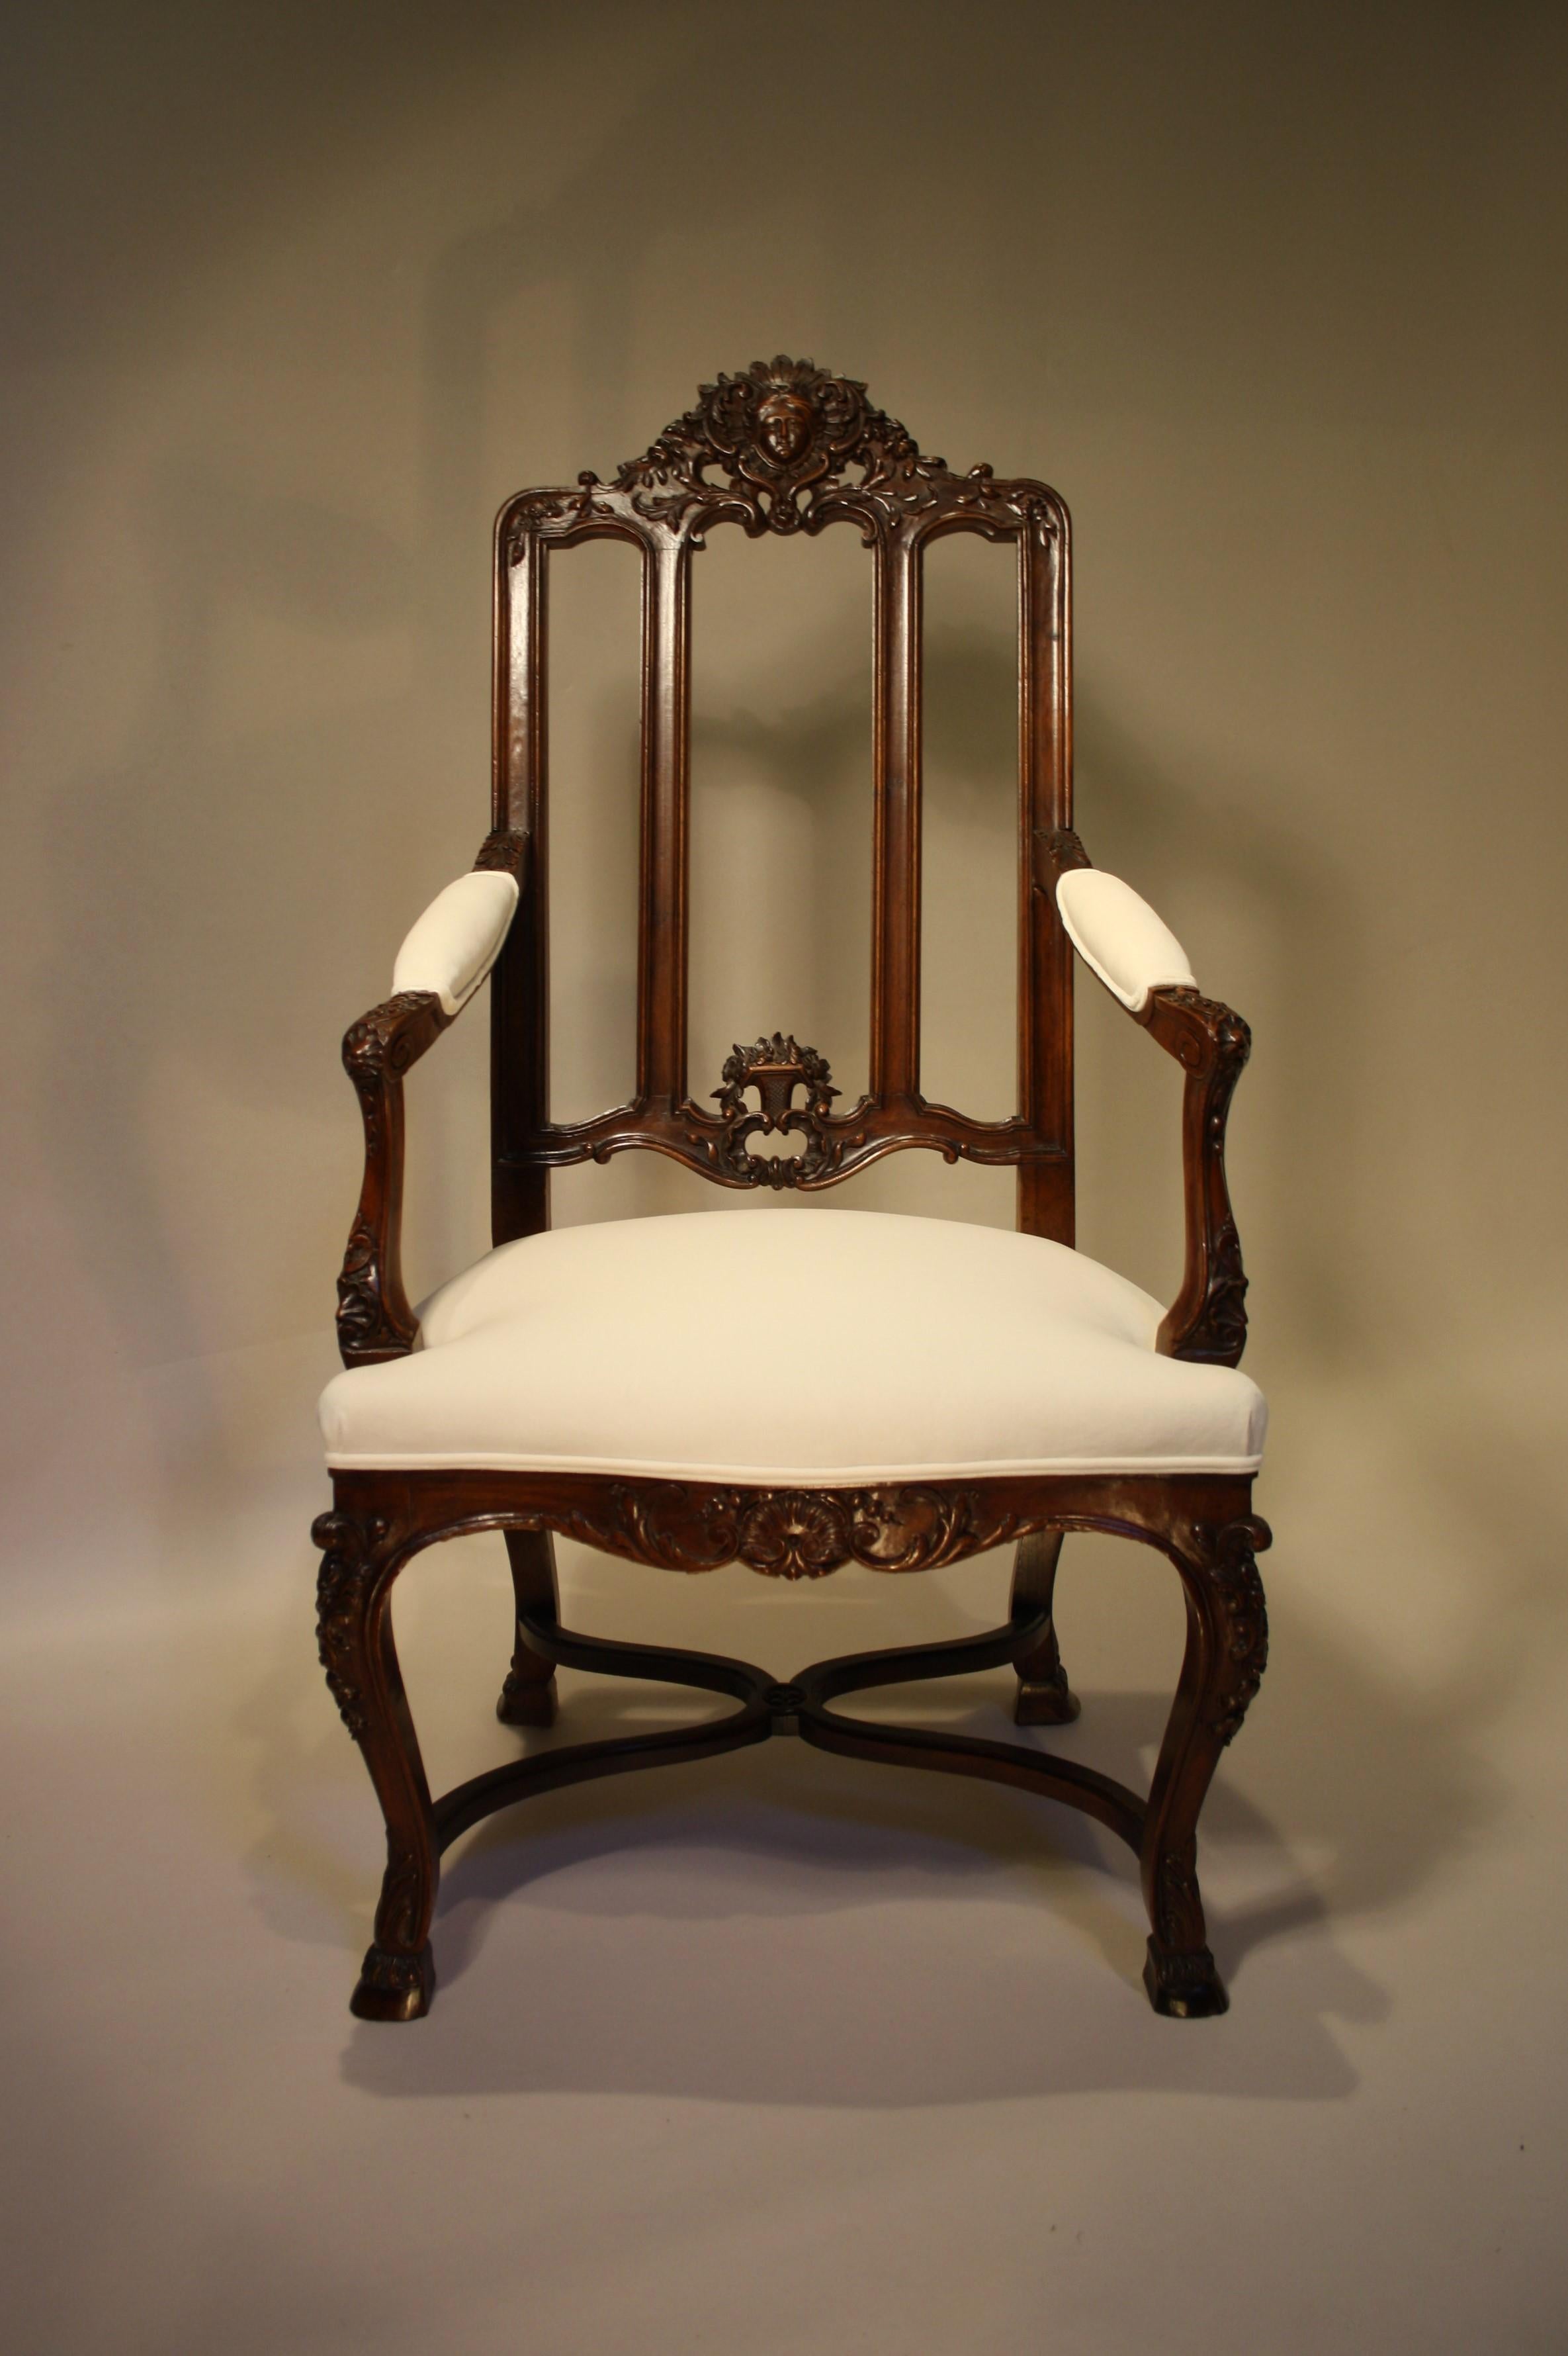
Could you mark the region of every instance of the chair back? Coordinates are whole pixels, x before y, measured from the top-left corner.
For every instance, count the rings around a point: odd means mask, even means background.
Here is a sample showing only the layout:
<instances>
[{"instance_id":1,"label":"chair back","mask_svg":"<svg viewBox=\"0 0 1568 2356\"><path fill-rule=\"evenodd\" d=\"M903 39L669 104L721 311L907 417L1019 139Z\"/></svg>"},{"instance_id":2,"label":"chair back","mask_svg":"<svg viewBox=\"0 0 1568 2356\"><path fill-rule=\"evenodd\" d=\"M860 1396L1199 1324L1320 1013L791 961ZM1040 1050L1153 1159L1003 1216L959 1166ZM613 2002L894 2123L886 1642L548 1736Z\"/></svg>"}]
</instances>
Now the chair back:
<instances>
[{"instance_id":1,"label":"chair back","mask_svg":"<svg viewBox=\"0 0 1568 2356\"><path fill-rule=\"evenodd\" d=\"M1071 1243L1073 1219L1071 954L1056 913L1049 838L1072 825L1069 517L1059 496L1038 480L998 478L984 465L956 476L868 399L864 385L782 357L700 389L698 403L606 484L584 472L574 489L530 489L508 500L496 520L494 826L527 837L518 912L495 980L493 1066L494 1225L497 1243L547 1226L549 1169L641 1147L664 1152L725 1187L827 1188L892 1151L919 1147L1018 1170L1019 1227ZM688 1075L690 569L714 527L733 523L749 536L815 534L837 522L856 528L871 558L874 599L873 878L869 1087L855 1105L841 1105L823 1051L782 1031L737 1050L693 1098ZM922 594L925 548L954 531L1016 545L1019 694L1019 1110L1004 1121L979 1121L920 1093ZM552 1123L548 1098L547 556L602 537L632 542L642 564L641 832L635 1098L581 1123ZM756 1139L786 1133L804 1141L796 1154L756 1152Z\"/></svg>"}]
</instances>

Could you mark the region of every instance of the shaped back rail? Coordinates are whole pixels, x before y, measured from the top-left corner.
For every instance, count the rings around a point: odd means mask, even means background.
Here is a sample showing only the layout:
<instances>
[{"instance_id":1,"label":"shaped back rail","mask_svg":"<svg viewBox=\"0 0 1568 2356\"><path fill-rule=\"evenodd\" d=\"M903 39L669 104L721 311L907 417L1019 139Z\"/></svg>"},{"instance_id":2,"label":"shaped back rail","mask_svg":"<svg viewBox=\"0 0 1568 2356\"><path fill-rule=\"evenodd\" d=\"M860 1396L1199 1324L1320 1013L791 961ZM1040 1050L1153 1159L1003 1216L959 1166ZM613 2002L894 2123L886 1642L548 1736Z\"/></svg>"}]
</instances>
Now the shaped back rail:
<instances>
[{"instance_id":1,"label":"shaped back rail","mask_svg":"<svg viewBox=\"0 0 1568 2356\"><path fill-rule=\"evenodd\" d=\"M574 489L533 489L514 497L497 517L496 552L494 818L496 829L528 839L518 912L493 983L493 1220L496 1243L548 1226L549 1169L638 1148L663 1151L725 1187L827 1188L888 1152L915 1147L1018 1169L1019 1227L1072 1242L1072 955L1057 915L1048 838L1072 824L1069 515L1058 495L1040 481L997 479L986 466L958 477L868 401L863 385L782 357L700 389L699 402L607 484L584 472ZM869 1089L855 1105L837 1110L828 1062L783 1032L736 1051L694 1101L688 1078L690 580L693 557L722 522L756 538L853 525L872 555L874 576L874 830ZM1017 544L1019 696L1019 1111L1004 1121L977 1121L920 1091L922 592L924 549L954 530ZM548 1100L547 555L598 537L631 541L642 562L641 814L635 1099L585 1122L552 1123ZM799 1156L753 1154L752 1138L783 1130L805 1137Z\"/></svg>"}]
</instances>

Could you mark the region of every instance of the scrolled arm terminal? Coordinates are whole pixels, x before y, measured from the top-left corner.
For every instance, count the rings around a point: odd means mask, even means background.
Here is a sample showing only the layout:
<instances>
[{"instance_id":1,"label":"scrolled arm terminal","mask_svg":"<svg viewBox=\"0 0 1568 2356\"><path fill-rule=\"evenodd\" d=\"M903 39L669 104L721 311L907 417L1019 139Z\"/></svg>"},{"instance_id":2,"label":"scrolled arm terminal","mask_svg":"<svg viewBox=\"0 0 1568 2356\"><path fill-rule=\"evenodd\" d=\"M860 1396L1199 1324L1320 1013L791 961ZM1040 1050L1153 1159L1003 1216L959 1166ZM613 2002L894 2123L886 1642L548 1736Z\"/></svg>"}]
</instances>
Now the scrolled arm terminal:
<instances>
[{"instance_id":1,"label":"scrolled arm terminal","mask_svg":"<svg viewBox=\"0 0 1568 2356\"><path fill-rule=\"evenodd\" d=\"M346 1365L371 1364L408 1354L417 1338L418 1323L406 1296L400 1262L404 1167L403 1076L475 995L504 947L517 902L527 838L501 831L488 837L472 871L438 894L406 937L394 965L392 995L349 1027L343 1042L343 1062L359 1101L365 1134L365 1166L360 1195L337 1284L336 1328L340 1353Z\"/></svg>"},{"instance_id":2,"label":"scrolled arm terminal","mask_svg":"<svg viewBox=\"0 0 1568 2356\"><path fill-rule=\"evenodd\" d=\"M1130 1014L1181 1065L1186 1075L1182 1119L1186 1255L1183 1285L1157 1331L1157 1350L1173 1357L1233 1366L1243 1356L1246 1335L1246 1278L1224 1170L1224 1144L1230 1103L1251 1047L1250 1028L1230 1007L1200 995L1184 949L1153 909L1122 880L1093 867L1077 835L1063 830L1046 837L1043 844L1064 929L1085 963Z\"/></svg>"}]
</instances>

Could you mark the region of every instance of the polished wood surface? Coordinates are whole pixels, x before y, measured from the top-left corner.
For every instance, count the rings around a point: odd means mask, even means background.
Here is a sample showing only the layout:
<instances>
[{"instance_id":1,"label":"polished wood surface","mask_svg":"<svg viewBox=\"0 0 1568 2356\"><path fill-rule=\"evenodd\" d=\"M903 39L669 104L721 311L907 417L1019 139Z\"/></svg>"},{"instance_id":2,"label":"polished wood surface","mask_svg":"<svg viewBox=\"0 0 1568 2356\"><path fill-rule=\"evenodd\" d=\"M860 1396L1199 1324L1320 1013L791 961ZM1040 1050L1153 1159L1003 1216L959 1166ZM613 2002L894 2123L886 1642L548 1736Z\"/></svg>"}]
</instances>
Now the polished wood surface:
<instances>
[{"instance_id":1,"label":"polished wood surface","mask_svg":"<svg viewBox=\"0 0 1568 2356\"><path fill-rule=\"evenodd\" d=\"M518 911L492 980L492 1201L498 1243L546 1227L550 1169L637 1149L666 1153L722 1186L817 1191L891 1151L921 1149L1017 1168L1019 1228L1072 1242L1072 960L1054 900L1057 876L1089 859L1072 826L1069 527L1062 501L1042 483L948 471L849 380L783 359L720 380L611 482L519 494L496 521L495 822L476 862L518 878ZM443 1848L487 1814L568 1782L737 1749L784 1730L844 1755L996 1779L1089 1812L1136 1851L1151 1925L1144 1980L1157 2011L1185 2018L1224 2010L1195 1872L1197 1820L1215 1766L1260 1686L1268 1638L1256 1557L1270 1542L1244 1475L983 1478L816 1489L471 1470L335 1473L333 1511L319 1516L318 1644L330 1688L368 1767L387 1823L388 1861L373 1940L352 2001L361 2018L407 2021L428 2010L435 1982L430 1932ZM843 1108L827 1051L783 1028L735 1050L699 1103L687 1073L690 575L710 530L731 523L755 539L843 524L859 531L871 561L876 646L871 1061L867 1094ZM1019 1110L982 1123L920 1091L921 581L924 549L955 530L1016 546L1019 606ZM548 1090L547 555L607 535L639 548L645 586L636 1096L587 1122L553 1123ZM819 1663L785 1685L743 1661L582 1636L560 1625L553 1535L666 1570L701 1572L735 1560L782 1580L822 1579L849 1561L891 1573L932 1569L1012 1542L1017 1549L1009 1622L988 1635ZM1075 1761L1027 1747L859 1720L833 1706L856 1690L1013 1664L1020 1724L1066 1726L1079 1715L1056 1639L1053 1600L1064 1534L1106 1532L1155 1547L1174 1564L1187 1601L1184 1663L1149 1794L1143 1797ZM516 1643L496 1713L514 1727L554 1722L557 1665L694 1686L739 1705L711 1722L527 1754L432 1800L398 1665L389 1609L394 1580L424 1547L485 1528L505 1532L516 1595ZM1182 1066L1187 1265L1157 1343L1167 1355L1234 1365L1245 1341L1244 1279L1224 1173L1225 1118L1250 1041L1239 1016L1192 991L1162 990L1136 1017ZM404 992L351 1026L343 1053L364 1117L366 1173L340 1283L339 1343L350 1365L402 1355L418 1337L400 1272L404 1074L448 1025L439 999ZM793 1158L752 1151L756 1141L792 1133L805 1141Z\"/></svg>"},{"instance_id":2,"label":"polished wood surface","mask_svg":"<svg viewBox=\"0 0 1568 2356\"><path fill-rule=\"evenodd\" d=\"M323 1554L317 1628L321 1656L343 1718L363 1750L387 1820L388 1868L375 1933L353 2006L366 2019L411 2019L427 2008L434 1981L429 1935L443 1847L481 1817L540 1789L767 1739L778 1717L823 1749L1006 1781L1089 1810L1137 1852L1152 1927L1146 1978L1157 2009L1187 2016L1224 2009L1226 1999L1209 1946L1195 1869L1197 1817L1221 1751L1238 1730L1266 1665L1267 1626L1255 1558L1270 1534L1250 1511L1250 1481L1242 1476L1018 1479L858 1491L837 1512L834 1536L805 1569L795 1569L822 1501L810 1493L768 1492L755 1513L748 1491L663 1482L612 1483L600 1476L467 1471L337 1473L335 1509L314 1525ZM431 1543L492 1527L529 1536L553 1530L665 1569L709 1569L739 1558L783 1576L822 1575L850 1558L889 1571L929 1568L1030 1533L1093 1530L1137 1539L1167 1553L1183 1581L1189 1630L1180 1681L1147 1801L1073 1762L1019 1746L845 1719L826 1708L840 1693L1040 1657L1049 1632L1049 1603L1016 1591L1009 1626L987 1638L818 1664L784 1687L747 1664L672 1649L615 1644L560 1630L553 1590L537 1558L519 1584L518 1638L529 1657L524 1689L539 1693L553 1663L730 1693L747 1706L729 1720L558 1749L509 1763L432 1802L398 1665L389 1610L392 1583L414 1555ZM501 1698L504 1716L542 1719L515 1707L517 1665Z\"/></svg>"},{"instance_id":3,"label":"polished wood surface","mask_svg":"<svg viewBox=\"0 0 1568 2356\"><path fill-rule=\"evenodd\" d=\"M1157 1345L1163 1354L1205 1363L1235 1366L1243 1354L1247 1326L1244 1301L1247 1284L1224 1167L1224 1147L1230 1104L1251 1049L1251 1029L1232 1009L1189 988L1165 987L1151 991L1146 1007L1132 1015L1181 1066L1186 1074L1182 1121L1186 1258L1181 1289L1159 1328ZM1064 828L1040 838L1050 879L1092 863L1077 833Z\"/></svg>"},{"instance_id":4,"label":"polished wood surface","mask_svg":"<svg viewBox=\"0 0 1568 2356\"><path fill-rule=\"evenodd\" d=\"M891 1151L917 1148L1018 1169L1020 1226L1072 1241L1072 965L1051 893L1019 870L1019 1111L991 1122L924 1099L920 1089L922 583L926 549L959 530L1013 546L1019 580L1021 838L1070 825L1069 517L1058 495L1040 482L951 471L867 399L863 386L782 358L705 389L697 405L606 484L585 473L575 489L530 490L507 502L496 521L495 822L543 845L548 830L547 557L598 537L628 541L640 552L643 582L642 828L635 1097L588 1120L557 1125L548 1112L548 859L532 860L495 995L494 1233L498 1243L547 1224L549 1170L643 1147L667 1153L725 1186L827 1187ZM813 1116L811 1151L795 1162L731 1150L724 1115L709 1110L719 1073L688 1085L690 575L713 530L728 524L754 538L851 528L869 551L874 625L873 882L870 1087L853 1105ZM800 1048L799 1091L810 1096L805 1057L832 1063L831 1041Z\"/></svg>"},{"instance_id":5,"label":"polished wood surface","mask_svg":"<svg viewBox=\"0 0 1568 2356\"><path fill-rule=\"evenodd\" d=\"M345 1365L370 1364L404 1355L413 1345L418 1325L404 1290L401 1270L401 1222L405 1158L403 1078L452 1021L434 992L398 992L350 1026L343 1040L342 1058L360 1104L364 1134L365 1165L360 1196L338 1280L337 1340ZM520 880L526 869L527 839L504 829L487 835L474 863L476 869L505 872Z\"/></svg>"}]
</instances>

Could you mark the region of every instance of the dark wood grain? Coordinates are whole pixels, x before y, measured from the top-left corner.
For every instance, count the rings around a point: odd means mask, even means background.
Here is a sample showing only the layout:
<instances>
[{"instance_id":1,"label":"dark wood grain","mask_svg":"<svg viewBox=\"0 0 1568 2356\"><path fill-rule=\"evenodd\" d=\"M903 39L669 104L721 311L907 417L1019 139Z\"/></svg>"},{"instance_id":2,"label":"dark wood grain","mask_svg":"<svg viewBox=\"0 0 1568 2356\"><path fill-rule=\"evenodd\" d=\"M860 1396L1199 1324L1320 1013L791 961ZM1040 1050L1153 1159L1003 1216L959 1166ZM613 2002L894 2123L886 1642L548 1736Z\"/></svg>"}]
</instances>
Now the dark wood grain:
<instances>
[{"instance_id":1,"label":"dark wood grain","mask_svg":"<svg viewBox=\"0 0 1568 2356\"><path fill-rule=\"evenodd\" d=\"M1152 1927L1146 1980L1157 2010L1193 2017L1226 2008L1209 1943L1195 1869L1196 1820L1216 1764L1256 1692L1266 1659L1266 1618L1254 1556L1270 1543L1244 1476L1051 1476L815 1492L475 1470L336 1474L334 1508L313 1529L325 1556L319 1584L318 1637L330 1687L370 1770L388 1823L388 1863L375 1934L353 2002L363 2018L406 2020L427 2009L434 1984L429 1936L442 1847L483 1815L571 1781L706 1755L766 1738L779 1723L846 1755L991 1777L1089 1811L1137 1850ZM1168 1554L1184 1583L1189 1630L1183 1669L1147 1802L1077 1762L1014 1745L846 1719L827 1706L848 1691L1039 1657L1050 1635L1050 1601L1016 1591L1009 1626L992 1636L817 1664L782 1687L751 1665L677 1650L619 1644L563 1631L539 1553L520 1549L518 1635L531 1660L525 1680L536 1692L554 1662L733 1694L744 1707L731 1719L563 1749L496 1769L432 1804L398 1665L389 1613L392 1582L416 1553L433 1543L493 1528L532 1537L550 1530L666 1570L707 1571L740 1558L767 1575L818 1578L850 1560L891 1572L933 1567L1029 1533L1093 1531L1136 1539Z\"/></svg>"},{"instance_id":2,"label":"dark wood grain","mask_svg":"<svg viewBox=\"0 0 1568 2356\"><path fill-rule=\"evenodd\" d=\"M1047 1528L1022 1538L1017 1548L1011 1594L1015 1619L1031 1606L1044 1612L1044 1625L1028 1651L1017 1656L1018 1689L1013 1715L1019 1725L1059 1725L1070 1723L1080 1715L1080 1703L1070 1688L1054 1627L1053 1612L1054 1592L1064 1537L1060 1529Z\"/></svg>"},{"instance_id":3,"label":"dark wood grain","mask_svg":"<svg viewBox=\"0 0 1568 2356\"><path fill-rule=\"evenodd\" d=\"M984 1121L925 1098L920 1089L922 576L926 548L953 530L1010 543L1017 552L1019 599L1020 837L1071 823L1069 517L1057 493L1037 480L997 478L986 466L955 474L868 399L863 385L782 357L703 389L698 402L606 484L585 473L575 489L531 490L508 502L497 521L495 816L539 845L495 990L494 1232L497 1243L547 1224L549 1171L634 1150L656 1150L725 1186L822 1190L891 1152L917 1148L1019 1171L1019 1225L1065 1242L1072 1240L1072 966L1051 895L1034 891L1029 862L1020 862L1019 1107L1008 1119ZM855 1104L811 1111L809 1151L796 1158L733 1151L731 1111L709 1109L729 1073L688 1077L690 580L709 532L728 523L756 538L850 526L870 552L874 641L870 1087ZM547 556L604 536L633 543L643 562L644 648L636 1090L632 1101L583 1121L555 1123L548 1111L548 777ZM813 1051L830 1065L834 1043L818 1040Z\"/></svg>"},{"instance_id":4,"label":"dark wood grain","mask_svg":"<svg viewBox=\"0 0 1568 2356\"><path fill-rule=\"evenodd\" d=\"M396 1655L389 1607L392 1580L419 1542L395 1485L378 1482L377 1510L336 1509L313 1524L313 1539L324 1551L317 1586L317 1631L320 1656L341 1716L365 1757L386 1820L387 1862L373 1934L351 2008L365 2019L408 2020L428 2010L435 1981L429 1933L437 1885L437 1856L430 1793Z\"/></svg>"},{"instance_id":5,"label":"dark wood grain","mask_svg":"<svg viewBox=\"0 0 1568 2356\"><path fill-rule=\"evenodd\" d=\"M1185 987L1157 988L1133 1017L1180 1064L1186 1076L1181 1112L1186 1260L1179 1293L1159 1326L1157 1346L1163 1355L1214 1365L1238 1365L1245 1348L1247 1280L1226 1177L1224 1155L1229 1108L1252 1044L1249 1025L1228 1006ZM1076 832L1061 830L1040 838L1041 865L1051 879L1092 863Z\"/></svg>"},{"instance_id":6,"label":"dark wood grain","mask_svg":"<svg viewBox=\"0 0 1568 2356\"><path fill-rule=\"evenodd\" d=\"M365 1365L403 1355L412 1347L418 1326L405 1292L401 1271L401 1226L405 1156L403 1078L452 1021L433 992L400 992L350 1025L342 1044L343 1061L359 1102L363 1122L365 1162L360 1195L338 1280L337 1339L345 1365ZM527 859L527 838L514 831L497 829L485 838L475 863L475 869L504 872L520 880Z\"/></svg>"},{"instance_id":7,"label":"dark wood grain","mask_svg":"<svg viewBox=\"0 0 1568 2356\"><path fill-rule=\"evenodd\" d=\"M345 1365L370 1364L404 1355L412 1345L418 1326L406 1295L401 1271L401 1218L404 1174L404 1076L446 1026L448 1021L438 997L429 992L402 992L388 1000L350 1026L342 1044L343 1063L358 1098L363 1122L365 1162L360 1195L337 1281L336 1337Z\"/></svg>"},{"instance_id":8,"label":"dark wood grain","mask_svg":"<svg viewBox=\"0 0 1568 2356\"><path fill-rule=\"evenodd\" d=\"M475 862L517 878L518 910L492 978L492 1206L498 1244L549 1226L550 1170L637 1149L659 1151L727 1188L818 1190L905 1149L1016 1168L1019 1228L1069 1245L1073 1240L1072 961L1054 898L1059 874L1089 860L1072 827L1069 521L1063 502L1041 482L949 470L848 380L782 358L720 380L611 481L524 492L503 508L496 530L494 825ZM1216 1763L1259 1687L1268 1637L1256 1556L1269 1542L1244 1476L1067 1475L798 1488L478 1470L336 1472L333 1511L319 1517L318 1642L330 1688L369 1770L387 1824L387 1869L353 2009L367 2019L410 2020L428 2009L435 1982L430 1934L442 1850L488 1814L572 1782L726 1752L787 1730L845 1756L988 1778L1089 1813L1137 1853L1151 1926L1145 1984L1157 2011L1187 2018L1224 2009L1196 1877L1196 1824ZM831 1080L832 1042L800 1044L786 1020L689 1087L688 1070L690 588L709 532L726 523L758 540L848 525L869 551L875 648L871 1041L868 1092L847 1106ZM921 1093L922 582L925 550L957 530L1011 545L1019 567L1019 1107L1007 1119L980 1122ZM636 1085L633 1100L581 1123L555 1123L549 1102L548 560L603 536L638 550L644 596ZM1008 1624L981 1635L818 1663L783 1684L747 1662L582 1635L561 1625L552 1546L557 1535L656 1569L700 1573L736 1561L784 1581L823 1579L848 1563L900 1574L958 1562L1006 1544L1017 1547ZM1188 1636L1180 1678L1147 1799L1077 1761L1026 1746L857 1719L838 1706L847 1695L882 1685L1014 1665L1020 1723L1065 1726L1078 1714L1056 1641L1055 1592L1064 1536L1078 1530L1121 1536L1165 1552L1184 1587ZM485 1529L505 1533L515 1590L515 1645L497 1714L513 1727L547 1728L556 1717L556 1666L689 1685L733 1705L701 1723L529 1751L432 1800L391 1635L393 1582L425 1547ZM1158 1344L1169 1355L1234 1365L1244 1343L1244 1283L1222 1162L1226 1116L1249 1040L1240 1018L1193 991L1164 990L1137 1017L1182 1066L1187 1266ZM344 1358L357 1365L406 1353L418 1337L400 1272L404 1074L447 1025L438 999L416 992L388 1001L350 1029L344 1054L365 1119L365 1178L339 1290ZM799 1141L798 1154L758 1151L769 1139Z\"/></svg>"},{"instance_id":9,"label":"dark wood grain","mask_svg":"<svg viewBox=\"0 0 1568 2356\"><path fill-rule=\"evenodd\" d=\"M1185 1071L1182 1130L1185 1202L1186 1260L1181 1290L1159 1327L1157 1348L1173 1356L1232 1366L1240 1363L1246 1341L1246 1280L1223 1161L1230 1099L1250 1053L1251 1033L1245 1022L1227 1006L1187 989L1156 990L1139 1019Z\"/></svg>"},{"instance_id":10,"label":"dark wood grain","mask_svg":"<svg viewBox=\"0 0 1568 2356\"><path fill-rule=\"evenodd\" d=\"M552 1622L559 1621L559 1594L551 1534L546 1529L507 1529L505 1534L516 1600L516 1631L512 1661L497 1704L496 1715L502 1722L514 1725L547 1727L554 1723L559 1703L552 1663L529 1640L524 1622L530 1616Z\"/></svg>"}]
</instances>

